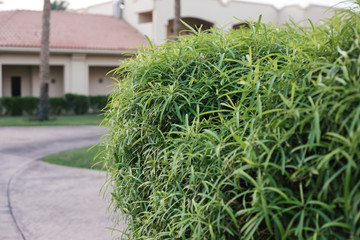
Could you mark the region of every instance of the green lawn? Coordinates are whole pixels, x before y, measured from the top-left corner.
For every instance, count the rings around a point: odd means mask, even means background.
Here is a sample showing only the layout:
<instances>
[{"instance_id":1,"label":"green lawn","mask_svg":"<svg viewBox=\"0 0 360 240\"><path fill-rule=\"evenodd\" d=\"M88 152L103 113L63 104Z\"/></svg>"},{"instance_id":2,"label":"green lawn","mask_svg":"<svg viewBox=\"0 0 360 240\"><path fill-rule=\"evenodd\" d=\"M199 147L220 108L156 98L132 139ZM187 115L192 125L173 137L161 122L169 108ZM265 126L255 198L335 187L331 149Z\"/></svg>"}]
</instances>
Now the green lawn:
<instances>
[{"instance_id":1,"label":"green lawn","mask_svg":"<svg viewBox=\"0 0 360 240\"><path fill-rule=\"evenodd\" d=\"M102 164L96 163L100 160L96 159L94 162L94 158L98 152L99 148L100 147L95 147L91 148L91 146L86 146L88 147L79 148L47 156L41 159L43 161L54 164L73 167L93 169L100 169L102 168Z\"/></svg>"},{"instance_id":2,"label":"green lawn","mask_svg":"<svg viewBox=\"0 0 360 240\"><path fill-rule=\"evenodd\" d=\"M92 125L99 125L102 120L103 120L103 116L94 114L89 114L85 115L68 115L56 116L51 116L49 121L41 122L37 121L35 117L13 116L0 116L0 127L3 126L69 126Z\"/></svg>"}]
</instances>

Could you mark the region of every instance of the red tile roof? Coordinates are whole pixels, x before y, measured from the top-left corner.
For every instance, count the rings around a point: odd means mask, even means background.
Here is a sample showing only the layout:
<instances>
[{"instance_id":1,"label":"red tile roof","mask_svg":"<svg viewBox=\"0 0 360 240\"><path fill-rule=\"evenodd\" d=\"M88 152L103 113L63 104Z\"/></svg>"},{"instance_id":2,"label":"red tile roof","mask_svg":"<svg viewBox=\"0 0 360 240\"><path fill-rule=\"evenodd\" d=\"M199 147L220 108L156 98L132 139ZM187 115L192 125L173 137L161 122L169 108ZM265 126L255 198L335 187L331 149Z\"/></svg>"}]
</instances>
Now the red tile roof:
<instances>
[{"instance_id":1,"label":"red tile roof","mask_svg":"<svg viewBox=\"0 0 360 240\"><path fill-rule=\"evenodd\" d=\"M130 48L143 45L146 39L130 25L123 20L119 20L109 16L82 14L59 11L52 11L50 25L50 48L57 48L93 49L106 50L126 50ZM15 11L8 11L0 12L0 47L40 47L42 22L42 12L36 11L17 10Z\"/></svg>"}]
</instances>

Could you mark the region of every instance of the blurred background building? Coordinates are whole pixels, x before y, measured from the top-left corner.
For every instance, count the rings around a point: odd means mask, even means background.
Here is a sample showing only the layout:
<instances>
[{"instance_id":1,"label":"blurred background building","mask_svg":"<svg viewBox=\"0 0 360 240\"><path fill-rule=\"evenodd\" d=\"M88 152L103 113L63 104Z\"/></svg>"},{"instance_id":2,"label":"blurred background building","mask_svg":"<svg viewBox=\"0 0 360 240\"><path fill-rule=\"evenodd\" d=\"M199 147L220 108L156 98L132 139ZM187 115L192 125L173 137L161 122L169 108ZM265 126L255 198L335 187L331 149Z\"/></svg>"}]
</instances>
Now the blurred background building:
<instances>
[{"instance_id":1,"label":"blurred background building","mask_svg":"<svg viewBox=\"0 0 360 240\"><path fill-rule=\"evenodd\" d=\"M262 16L262 23L282 24L288 22L290 18L301 25L305 26L309 26L308 18L314 23L318 23L322 19L332 16L334 9L346 6L343 4L336 4L341 1L305 0L301 1L285 0L203 0L181 0L181 19L191 26L198 26L202 25L202 29L207 29L213 26L218 27L223 29L236 28L243 24L242 20L246 21L251 20L256 22L261 14ZM173 34L174 4L175 0L120 0L118 1L110 1L76 10L76 12L82 13L108 15L116 17L119 16L125 20L142 34L148 36L157 44L162 43L166 39ZM186 26L183 26L182 30L186 30Z\"/></svg>"},{"instance_id":2,"label":"blurred background building","mask_svg":"<svg viewBox=\"0 0 360 240\"><path fill-rule=\"evenodd\" d=\"M120 64L123 59L127 57L124 53L133 47L147 44L144 34L157 44L161 44L174 34L173 24L174 20L174 0L119 0L109 1L83 8L64 11L55 11L51 12L50 51L51 78L49 89L50 97L62 96L66 93L71 93L87 95L104 95L111 90L107 86L115 81L105 74ZM305 27L308 23L307 18L316 23L333 14L334 8L328 9L338 1L332 0L303 0L300 4L293 0L181 0L181 19L191 26L207 29L213 26L225 29L237 28L244 25L244 21L251 20L257 21L261 14L263 23L283 24L291 18ZM39 57L41 37L41 11L17 10L0 11L0 96L39 96L40 92L39 67L40 61Z\"/></svg>"},{"instance_id":3,"label":"blurred background building","mask_svg":"<svg viewBox=\"0 0 360 240\"><path fill-rule=\"evenodd\" d=\"M145 38L129 24L123 20L107 16L88 14L81 14L62 11L52 11L50 22L50 72L49 97L60 97L67 93L87 95L104 95L110 91L109 85L114 82L108 72L118 66L125 57L124 53L132 47L144 44ZM0 96L31 96L40 97L40 52L42 24L42 11L15 10L0 12Z\"/></svg>"}]
</instances>

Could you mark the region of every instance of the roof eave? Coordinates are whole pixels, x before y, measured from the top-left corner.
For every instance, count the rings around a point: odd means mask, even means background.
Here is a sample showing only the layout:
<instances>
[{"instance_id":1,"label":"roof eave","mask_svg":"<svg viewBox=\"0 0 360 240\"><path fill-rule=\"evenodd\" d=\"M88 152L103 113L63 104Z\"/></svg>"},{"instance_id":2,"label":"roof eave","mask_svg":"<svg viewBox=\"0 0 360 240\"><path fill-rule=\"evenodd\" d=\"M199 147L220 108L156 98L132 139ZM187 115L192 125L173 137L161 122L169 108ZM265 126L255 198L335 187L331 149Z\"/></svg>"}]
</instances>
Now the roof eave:
<instances>
[{"instance_id":1,"label":"roof eave","mask_svg":"<svg viewBox=\"0 0 360 240\"><path fill-rule=\"evenodd\" d=\"M50 48L50 53L65 53L70 54L74 53L91 54L99 54L114 55L131 54L131 50L127 50L109 49L92 49L72 48ZM40 47L16 47L0 46L0 52L21 52L36 53L40 53Z\"/></svg>"}]
</instances>

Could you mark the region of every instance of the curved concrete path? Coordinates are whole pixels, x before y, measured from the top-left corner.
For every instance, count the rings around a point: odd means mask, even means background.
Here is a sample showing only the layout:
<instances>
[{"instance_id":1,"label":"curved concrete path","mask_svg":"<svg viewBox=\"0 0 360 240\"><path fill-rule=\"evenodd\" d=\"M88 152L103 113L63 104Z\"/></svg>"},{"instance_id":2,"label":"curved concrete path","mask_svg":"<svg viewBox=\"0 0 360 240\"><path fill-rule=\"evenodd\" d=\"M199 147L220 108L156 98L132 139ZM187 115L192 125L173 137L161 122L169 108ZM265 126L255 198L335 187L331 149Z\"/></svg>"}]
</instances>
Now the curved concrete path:
<instances>
[{"instance_id":1,"label":"curved concrete path","mask_svg":"<svg viewBox=\"0 0 360 240\"><path fill-rule=\"evenodd\" d=\"M1 127L0 129L0 239L4 240L31 239L37 240L92 239L111 239L111 231L105 228L113 225L106 215L107 204L98 193L106 178L99 171L58 166L42 162L37 159L50 154L88 145L92 145L98 142L100 130L94 126L84 126L82 127Z\"/></svg>"}]
</instances>

